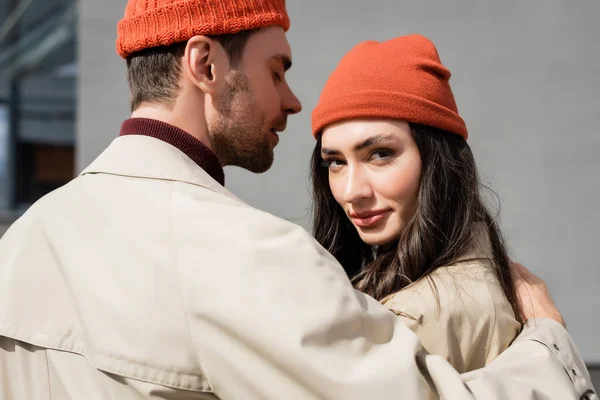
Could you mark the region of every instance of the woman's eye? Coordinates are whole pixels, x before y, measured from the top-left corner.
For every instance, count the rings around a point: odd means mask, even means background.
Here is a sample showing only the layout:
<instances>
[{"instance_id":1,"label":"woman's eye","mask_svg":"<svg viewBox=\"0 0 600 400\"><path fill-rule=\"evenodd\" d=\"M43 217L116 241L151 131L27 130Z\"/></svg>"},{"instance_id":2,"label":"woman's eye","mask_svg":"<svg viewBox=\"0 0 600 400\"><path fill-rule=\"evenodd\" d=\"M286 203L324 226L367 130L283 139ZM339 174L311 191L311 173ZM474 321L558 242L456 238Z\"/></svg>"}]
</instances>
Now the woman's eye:
<instances>
[{"instance_id":1,"label":"woman's eye","mask_svg":"<svg viewBox=\"0 0 600 400\"><path fill-rule=\"evenodd\" d=\"M331 159L327 160L323 160L322 165L322 166L331 170L334 170L338 168L343 165L343 164L344 163L339 160L334 159Z\"/></svg>"},{"instance_id":2,"label":"woman's eye","mask_svg":"<svg viewBox=\"0 0 600 400\"><path fill-rule=\"evenodd\" d=\"M371 153L370 157L368 157L372 160L377 161L381 161L389 159L393 154L393 151L388 149L380 149L382 150L377 150Z\"/></svg>"},{"instance_id":3,"label":"woman's eye","mask_svg":"<svg viewBox=\"0 0 600 400\"><path fill-rule=\"evenodd\" d=\"M273 79L277 82L281 82L282 78L280 74L278 72L274 71L273 72Z\"/></svg>"}]
</instances>

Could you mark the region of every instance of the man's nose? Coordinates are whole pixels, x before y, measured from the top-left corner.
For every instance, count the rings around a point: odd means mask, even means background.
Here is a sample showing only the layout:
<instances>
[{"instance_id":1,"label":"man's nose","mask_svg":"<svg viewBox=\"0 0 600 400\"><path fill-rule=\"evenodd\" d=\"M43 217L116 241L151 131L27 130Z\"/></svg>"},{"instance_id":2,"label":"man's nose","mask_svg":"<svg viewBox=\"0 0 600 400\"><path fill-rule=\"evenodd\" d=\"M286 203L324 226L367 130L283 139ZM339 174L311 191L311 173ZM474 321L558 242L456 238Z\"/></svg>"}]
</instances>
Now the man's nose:
<instances>
[{"instance_id":1,"label":"man's nose","mask_svg":"<svg viewBox=\"0 0 600 400\"><path fill-rule=\"evenodd\" d=\"M283 95L282 104L282 108L285 114L289 115L298 113L302 110L302 106L300 101L293 92L288 85Z\"/></svg>"}]
</instances>

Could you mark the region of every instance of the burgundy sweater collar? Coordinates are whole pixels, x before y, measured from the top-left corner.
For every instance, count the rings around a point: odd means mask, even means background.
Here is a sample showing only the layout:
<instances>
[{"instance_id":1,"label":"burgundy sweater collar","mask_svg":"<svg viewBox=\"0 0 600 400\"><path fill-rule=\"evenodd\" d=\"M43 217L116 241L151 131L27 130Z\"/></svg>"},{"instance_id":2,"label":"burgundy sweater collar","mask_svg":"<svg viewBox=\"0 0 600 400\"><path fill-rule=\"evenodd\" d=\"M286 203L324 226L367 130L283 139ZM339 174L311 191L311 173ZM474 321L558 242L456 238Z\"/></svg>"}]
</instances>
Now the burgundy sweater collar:
<instances>
[{"instance_id":1,"label":"burgundy sweater collar","mask_svg":"<svg viewBox=\"0 0 600 400\"><path fill-rule=\"evenodd\" d=\"M224 185L224 173L223 168L216 156L208 147L199 140L186 132L174 126L161 121L145 118L132 118L124 121L121 127L120 136L131 135L140 135L149 136L163 141L175 147L184 153L197 164L213 178L222 185Z\"/></svg>"}]
</instances>

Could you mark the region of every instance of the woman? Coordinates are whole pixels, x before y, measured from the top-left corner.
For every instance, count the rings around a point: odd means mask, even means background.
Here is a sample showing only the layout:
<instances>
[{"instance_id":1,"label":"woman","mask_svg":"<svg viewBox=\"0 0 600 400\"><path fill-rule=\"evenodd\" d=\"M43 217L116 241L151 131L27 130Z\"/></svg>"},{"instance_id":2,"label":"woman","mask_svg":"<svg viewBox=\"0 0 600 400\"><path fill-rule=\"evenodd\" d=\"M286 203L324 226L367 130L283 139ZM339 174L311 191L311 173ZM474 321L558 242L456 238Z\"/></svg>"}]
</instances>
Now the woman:
<instances>
[{"instance_id":1,"label":"woman","mask_svg":"<svg viewBox=\"0 0 600 400\"><path fill-rule=\"evenodd\" d=\"M450 72L442 65L435 46L427 39L417 34L382 42L367 42L359 44L344 57L327 82L313 115L313 132L317 142L312 159L314 229L317 240L339 260L357 288L378 299L403 318L408 326L416 332L428 353L443 355L460 373L485 366L507 347L522 327L515 316L515 293L509 267L509 259L497 224L483 202L474 157L466 141L468 135L465 123L459 115L449 84Z\"/></svg>"}]
</instances>

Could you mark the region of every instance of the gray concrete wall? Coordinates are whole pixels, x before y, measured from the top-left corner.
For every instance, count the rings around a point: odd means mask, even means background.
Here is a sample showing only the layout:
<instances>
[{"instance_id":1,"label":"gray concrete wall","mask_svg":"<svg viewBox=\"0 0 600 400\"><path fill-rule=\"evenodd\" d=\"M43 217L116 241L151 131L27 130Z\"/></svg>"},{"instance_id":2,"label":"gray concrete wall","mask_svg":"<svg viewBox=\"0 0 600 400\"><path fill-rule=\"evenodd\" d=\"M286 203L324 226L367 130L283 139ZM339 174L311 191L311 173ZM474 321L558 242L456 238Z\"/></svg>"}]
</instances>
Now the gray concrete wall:
<instances>
[{"instance_id":1,"label":"gray concrete wall","mask_svg":"<svg viewBox=\"0 0 600 400\"><path fill-rule=\"evenodd\" d=\"M125 63L116 53L116 24L123 15L127 0L79 0L78 44L79 73L78 88L78 118L76 138L77 143L76 160L77 171L81 171L86 166L118 135L121 122L129 116L129 105Z\"/></svg>"},{"instance_id":2,"label":"gray concrete wall","mask_svg":"<svg viewBox=\"0 0 600 400\"><path fill-rule=\"evenodd\" d=\"M596 176L600 170L600 135L596 132L600 122L599 90L600 55L598 51L600 1L582 0L575 5L565 0L548 0L544 2L458 0L453 2L380 0L368 2L361 0L287 0L293 24L288 36L294 52L294 67L288 78L304 105L304 113L292 118L276 152L276 161L272 170L262 176L235 169L226 170L228 187L251 204L306 226L310 224L306 214L310 199L307 187L308 159L314 143L310 133L310 112L315 105L322 86L342 55L358 42L366 39L383 40L404 34L421 33L431 38L438 47L442 60L453 72L452 84L459 108L470 129L470 140L485 179L500 195L502 202L502 223L514 256L547 281L586 360L600 363L600 347L596 344L600 325L600 296L596 290L600 277L600 266L594 249L598 241L600 180ZM120 122L128 113L124 65L114 52L115 26L124 9L126 0L81 0L78 159L79 168L85 166L117 135Z\"/></svg>"}]
</instances>

